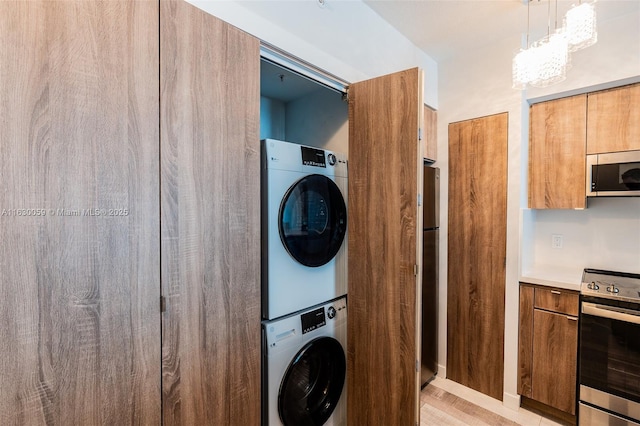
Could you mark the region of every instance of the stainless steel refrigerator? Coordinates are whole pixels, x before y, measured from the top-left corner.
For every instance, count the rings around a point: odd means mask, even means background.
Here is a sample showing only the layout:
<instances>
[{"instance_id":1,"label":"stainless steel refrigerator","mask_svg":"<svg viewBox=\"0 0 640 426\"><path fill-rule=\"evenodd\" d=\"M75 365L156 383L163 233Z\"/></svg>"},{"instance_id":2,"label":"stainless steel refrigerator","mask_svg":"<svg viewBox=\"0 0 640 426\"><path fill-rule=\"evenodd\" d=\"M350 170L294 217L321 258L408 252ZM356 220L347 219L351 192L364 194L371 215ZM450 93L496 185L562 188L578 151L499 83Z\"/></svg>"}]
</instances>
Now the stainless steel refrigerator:
<instances>
[{"instance_id":1,"label":"stainless steel refrigerator","mask_svg":"<svg viewBox=\"0 0 640 426\"><path fill-rule=\"evenodd\" d=\"M432 167L425 165L424 170L423 211L423 266L422 301L421 384L422 388L435 377L437 370L438 290L438 257L439 235L439 168Z\"/></svg>"}]
</instances>

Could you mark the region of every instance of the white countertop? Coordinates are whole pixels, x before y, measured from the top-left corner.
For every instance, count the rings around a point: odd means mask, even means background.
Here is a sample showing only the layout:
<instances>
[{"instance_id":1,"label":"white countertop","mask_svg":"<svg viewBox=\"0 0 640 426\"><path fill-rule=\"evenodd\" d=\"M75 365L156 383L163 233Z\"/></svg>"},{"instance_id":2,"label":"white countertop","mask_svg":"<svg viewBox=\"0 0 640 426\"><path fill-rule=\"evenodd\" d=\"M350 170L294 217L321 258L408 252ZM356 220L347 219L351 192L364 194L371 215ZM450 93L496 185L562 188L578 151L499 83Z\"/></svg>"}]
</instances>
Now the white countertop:
<instances>
[{"instance_id":1,"label":"white countertop","mask_svg":"<svg viewBox=\"0 0 640 426\"><path fill-rule=\"evenodd\" d=\"M583 269L573 268L567 268L555 266L537 265L523 272L519 280L526 283L541 285L579 291L583 272Z\"/></svg>"}]
</instances>

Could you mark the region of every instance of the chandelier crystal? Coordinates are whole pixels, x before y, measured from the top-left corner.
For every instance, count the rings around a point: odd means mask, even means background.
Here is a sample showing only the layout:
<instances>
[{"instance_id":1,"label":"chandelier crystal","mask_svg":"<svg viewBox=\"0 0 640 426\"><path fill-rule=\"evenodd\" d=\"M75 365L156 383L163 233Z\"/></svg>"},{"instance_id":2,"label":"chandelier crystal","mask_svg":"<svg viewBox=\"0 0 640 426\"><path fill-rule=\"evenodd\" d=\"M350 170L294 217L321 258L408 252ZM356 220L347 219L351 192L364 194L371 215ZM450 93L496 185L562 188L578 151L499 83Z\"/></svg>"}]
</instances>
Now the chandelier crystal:
<instances>
[{"instance_id":1,"label":"chandelier crystal","mask_svg":"<svg viewBox=\"0 0 640 426\"><path fill-rule=\"evenodd\" d=\"M566 14L564 18L564 29L569 45L570 51L574 51L591 46L597 42L596 16L594 3L585 2L578 5L573 5L571 9Z\"/></svg>"},{"instance_id":2,"label":"chandelier crystal","mask_svg":"<svg viewBox=\"0 0 640 426\"><path fill-rule=\"evenodd\" d=\"M568 41L562 32L557 32L545 37L533 44L532 48L535 59L533 62L532 77L530 81L531 85L537 87L545 87L558 82L565 80L569 59Z\"/></svg>"}]
</instances>

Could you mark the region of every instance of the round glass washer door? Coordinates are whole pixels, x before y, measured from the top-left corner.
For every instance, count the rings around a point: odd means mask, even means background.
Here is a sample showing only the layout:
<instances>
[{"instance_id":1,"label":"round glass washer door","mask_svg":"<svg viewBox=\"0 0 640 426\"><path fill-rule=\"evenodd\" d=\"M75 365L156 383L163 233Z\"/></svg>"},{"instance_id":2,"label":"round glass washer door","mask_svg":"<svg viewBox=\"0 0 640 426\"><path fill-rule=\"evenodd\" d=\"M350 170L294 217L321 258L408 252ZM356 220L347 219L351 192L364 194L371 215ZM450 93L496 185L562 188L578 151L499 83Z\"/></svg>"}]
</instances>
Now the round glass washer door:
<instances>
[{"instance_id":1,"label":"round glass washer door","mask_svg":"<svg viewBox=\"0 0 640 426\"><path fill-rule=\"evenodd\" d=\"M321 337L308 343L294 357L286 372L282 381L278 398L278 411L282 422L286 426L322 425L328 420L338 403L344 386L346 371L346 361L344 351L340 343L332 337Z\"/></svg>"},{"instance_id":2,"label":"round glass washer door","mask_svg":"<svg viewBox=\"0 0 640 426\"><path fill-rule=\"evenodd\" d=\"M325 265L337 254L343 242L347 226L347 211L343 196L334 181L323 175L312 174L304 177L291 186L285 195L281 203L278 220L281 240L286 249L294 259L305 266L314 267Z\"/></svg>"}]
</instances>

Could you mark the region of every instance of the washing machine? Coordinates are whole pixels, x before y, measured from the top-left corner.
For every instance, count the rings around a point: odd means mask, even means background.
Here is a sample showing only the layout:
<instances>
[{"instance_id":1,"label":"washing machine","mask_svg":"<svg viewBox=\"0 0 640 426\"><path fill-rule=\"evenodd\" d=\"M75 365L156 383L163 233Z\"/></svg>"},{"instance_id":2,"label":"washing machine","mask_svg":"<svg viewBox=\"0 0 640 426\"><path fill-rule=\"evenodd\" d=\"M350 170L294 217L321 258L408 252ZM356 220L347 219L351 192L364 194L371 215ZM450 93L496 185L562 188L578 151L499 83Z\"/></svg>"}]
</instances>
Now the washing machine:
<instances>
[{"instance_id":1,"label":"washing machine","mask_svg":"<svg viewBox=\"0 0 640 426\"><path fill-rule=\"evenodd\" d=\"M275 319L339 297L347 293L347 156L327 150L266 138L261 144L262 166L261 170L262 240L262 314L264 319Z\"/></svg>"},{"instance_id":2,"label":"washing machine","mask_svg":"<svg viewBox=\"0 0 640 426\"><path fill-rule=\"evenodd\" d=\"M347 309L346 296L334 301L319 305L298 313L275 320L263 322L263 409L262 413L264 426L281 426L324 425L331 426L346 425L346 365Z\"/></svg>"}]
</instances>

